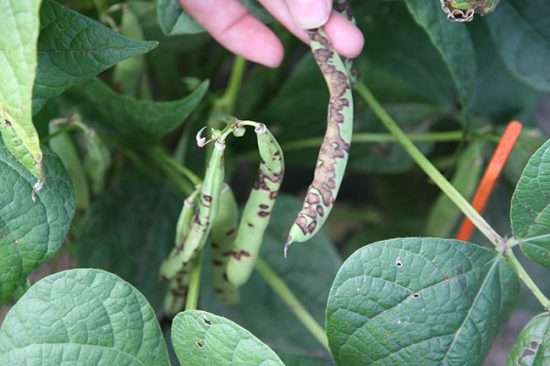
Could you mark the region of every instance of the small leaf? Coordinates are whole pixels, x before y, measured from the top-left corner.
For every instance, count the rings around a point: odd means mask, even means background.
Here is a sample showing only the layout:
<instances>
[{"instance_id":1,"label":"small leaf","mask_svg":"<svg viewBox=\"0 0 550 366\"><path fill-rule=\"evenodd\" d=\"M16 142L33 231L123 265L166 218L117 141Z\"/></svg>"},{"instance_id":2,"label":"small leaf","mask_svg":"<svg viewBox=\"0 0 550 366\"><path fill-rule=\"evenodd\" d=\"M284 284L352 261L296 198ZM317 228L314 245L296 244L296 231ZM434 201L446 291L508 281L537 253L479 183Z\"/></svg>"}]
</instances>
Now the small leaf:
<instances>
[{"instance_id":1,"label":"small leaf","mask_svg":"<svg viewBox=\"0 0 550 366\"><path fill-rule=\"evenodd\" d=\"M274 352L251 333L228 319L202 311L191 310L183 312L177 315L173 322L172 331L172 340L175 351L182 366L209 366L213 365L240 366L285 366Z\"/></svg>"},{"instance_id":2,"label":"small leaf","mask_svg":"<svg viewBox=\"0 0 550 366\"><path fill-rule=\"evenodd\" d=\"M58 273L45 278L33 285L9 312L0 329L0 365L100 365L169 366L167 351L160 328L153 311L142 294L125 281L110 273L94 269L76 269Z\"/></svg>"},{"instance_id":3,"label":"small leaf","mask_svg":"<svg viewBox=\"0 0 550 366\"><path fill-rule=\"evenodd\" d=\"M513 301L519 290L518 280L514 272L498 252L455 240L427 238L404 238L378 242L364 247L356 252L344 263L335 279L329 298L326 324L330 347L338 365L481 365L497 333L509 314Z\"/></svg>"},{"instance_id":4,"label":"small leaf","mask_svg":"<svg viewBox=\"0 0 550 366\"><path fill-rule=\"evenodd\" d=\"M423 27L429 36L432 42L445 61L455 81L461 99L465 107L469 108L474 100L475 89L476 85L476 71L477 67L474 55L474 49L472 41L465 25L453 23L449 22L444 13L440 11L440 5L437 1L414 0L406 0L407 6L418 24Z\"/></svg>"},{"instance_id":5,"label":"small leaf","mask_svg":"<svg viewBox=\"0 0 550 366\"><path fill-rule=\"evenodd\" d=\"M134 41L124 37L95 21L63 6L52 0L45 0L40 13L41 28L38 43L38 63L37 76L33 95L34 113L38 112L48 98L59 95L71 87L91 78L112 66L130 57L146 53L157 46L157 42Z\"/></svg>"},{"instance_id":6,"label":"small leaf","mask_svg":"<svg viewBox=\"0 0 550 366\"><path fill-rule=\"evenodd\" d=\"M31 198L35 179L26 168L19 164L6 148L4 144L0 141L0 224L0 305L11 299L11 295L30 273L53 256L61 245L69 229L75 209L75 201L74 192L71 181L58 157L45 148L43 164L47 178L47 184L35 196L35 201Z\"/></svg>"},{"instance_id":7,"label":"small leaf","mask_svg":"<svg viewBox=\"0 0 550 366\"><path fill-rule=\"evenodd\" d=\"M0 24L0 131L5 146L16 158L26 168L40 181L37 190L43 184L44 174L42 170L42 155L38 135L32 122L32 92L37 62L37 41L39 30L39 14L40 0L20 1L0 0L0 13L2 17Z\"/></svg>"},{"instance_id":8,"label":"small leaf","mask_svg":"<svg viewBox=\"0 0 550 366\"><path fill-rule=\"evenodd\" d=\"M529 84L542 91L550 91L550 29L547 24L547 20L550 16L550 2L543 0L502 0L501 4L493 14L487 18L501 55L508 68L520 78Z\"/></svg>"},{"instance_id":9,"label":"small leaf","mask_svg":"<svg viewBox=\"0 0 550 366\"><path fill-rule=\"evenodd\" d=\"M550 267L550 139L530 158L517 185L511 201L511 220L514 236L522 241L521 248L524 254L532 260L546 267Z\"/></svg>"},{"instance_id":10,"label":"small leaf","mask_svg":"<svg viewBox=\"0 0 550 366\"><path fill-rule=\"evenodd\" d=\"M505 365L508 366L543 366L550 363L550 314L546 312L538 315L529 322L518 337Z\"/></svg>"},{"instance_id":11,"label":"small leaf","mask_svg":"<svg viewBox=\"0 0 550 366\"><path fill-rule=\"evenodd\" d=\"M93 107L99 114L100 118L95 120L99 129L107 130L111 137L115 137L128 144L142 148L146 148L160 141L162 137L180 126L194 110L205 95L208 88L208 81L203 82L190 94L186 97L176 101L164 102L154 102L138 100L134 98L118 94L101 81L95 78L75 90L93 103ZM93 115L88 118L93 119Z\"/></svg>"},{"instance_id":12,"label":"small leaf","mask_svg":"<svg viewBox=\"0 0 550 366\"><path fill-rule=\"evenodd\" d=\"M160 283L158 276L158 269L165 256L173 246L176 221L181 205L181 200L155 183L144 179L137 175L128 175L116 182L97 199L91 205L80 222L77 237L77 257L80 264L84 266L105 269L120 276L139 289L156 309L160 307L165 294L166 286Z\"/></svg>"}]
</instances>

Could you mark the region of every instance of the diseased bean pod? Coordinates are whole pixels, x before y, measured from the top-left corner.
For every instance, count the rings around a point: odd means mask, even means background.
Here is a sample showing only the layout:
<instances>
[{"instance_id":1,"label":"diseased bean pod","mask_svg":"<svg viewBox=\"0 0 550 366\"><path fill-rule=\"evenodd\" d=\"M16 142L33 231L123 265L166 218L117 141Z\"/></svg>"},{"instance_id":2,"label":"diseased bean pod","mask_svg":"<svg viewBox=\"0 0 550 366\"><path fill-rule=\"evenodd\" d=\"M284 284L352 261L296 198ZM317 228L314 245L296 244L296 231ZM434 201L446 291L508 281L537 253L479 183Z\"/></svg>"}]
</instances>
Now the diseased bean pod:
<instances>
[{"instance_id":1,"label":"diseased bean pod","mask_svg":"<svg viewBox=\"0 0 550 366\"><path fill-rule=\"evenodd\" d=\"M203 248L211 229L213 220L217 213L219 205L219 201L224 177L224 157L225 143L217 141L211 155L202 186L200 192L200 203L194 216L191 223L190 230L184 241L183 246L175 248L161 266L161 273L168 279L173 278L177 273L181 269L190 261L194 258L199 251Z\"/></svg>"},{"instance_id":2,"label":"diseased bean pod","mask_svg":"<svg viewBox=\"0 0 550 366\"><path fill-rule=\"evenodd\" d=\"M192 261L190 261L184 265L184 266L175 277L170 280L169 285L168 292L164 300L164 312L168 317L173 317L185 308L185 303L189 287L191 277Z\"/></svg>"},{"instance_id":3,"label":"diseased bean pod","mask_svg":"<svg viewBox=\"0 0 550 366\"><path fill-rule=\"evenodd\" d=\"M343 177L347 163L352 135L353 121L353 101L350 83L346 67L340 57L334 50L325 32L321 29L308 31L312 51L315 59L326 81L330 94L330 99L328 108L327 127L324 140L321 146L313 181L308 189L303 207L291 229L285 247L285 256L289 245L293 242L303 242L309 240L314 234L318 232L326 220L332 208L338 193Z\"/></svg>"},{"instance_id":4,"label":"diseased bean pod","mask_svg":"<svg viewBox=\"0 0 550 366\"><path fill-rule=\"evenodd\" d=\"M242 285L247 281L251 274L263 240L264 233L268 225L272 209L283 179L284 171L284 161L282 151L278 143L264 124L260 124L255 128L260 158L258 177L246 203L235 242L235 248L227 266L227 274L230 282L238 287Z\"/></svg>"},{"instance_id":5,"label":"diseased bean pod","mask_svg":"<svg viewBox=\"0 0 550 366\"><path fill-rule=\"evenodd\" d=\"M212 265L213 287L217 297L224 303L228 305L236 305L239 301L239 292L237 288L229 282L226 271L228 262L232 254L237 232L238 220L239 212L237 203L230 187L225 183L222 188L219 211L214 220L212 227Z\"/></svg>"},{"instance_id":6,"label":"diseased bean pod","mask_svg":"<svg viewBox=\"0 0 550 366\"><path fill-rule=\"evenodd\" d=\"M168 291L164 301L164 311L167 316L174 316L184 308L191 276L192 260L187 263L181 268L177 269L178 274L170 280ZM181 248L186 237L190 230L191 223L194 216L196 206L195 201L200 189L197 189L188 197L184 201L182 209L176 226L175 245L176 248ZM167 279L165 272L167 268L161 268L160 278Z\"/></svg>"},{"instance_id":7,"label":"diseased bean pod","mask_svg":"<svg viewBox=\"0 0 550 366\"><path fill-rule=\"evenodd\" d=\"M176 227L176 231L174 243L175 243L175 250L181 250L184 242L190 230L192 220L195 214L196 207L195 202L197 196L199 192L199 189L197 189L188 197L184 201L181 212L179 216L178 221ZM183 270L179 267L178 267L176 262L174 262L174 268L165 266L164 268L161 265L160 276L164 281L168 279L167 273L171 273L174 271L180 272Z\"/></svg>"},{"instance_id":8,"label":"diseased bean pod","mask_svg":"<svg viewBox=\"0 0 550 366\"><path fill-rule=\"evenodd\" d=\"M467 22L472 21L475 14L484 15L494 10L501 0L440 0L441 6L449 21L460 22Z\"/></svg>"},{"instance_id":9,"label":"diseased bean pod","mask_svg":"<svg viewBox=\"0 0 550 366\"><path fill-rule=\"evenodd\" d=\"M346 66L347 72L350 79L351 84L355 85L358 80L359 82L360 76L360 72L356 64L354 59L350 58L343 58L344 65ZM348 0L336 0L335 7L338 12L349 20L354 24L356 24L356 22L352 12L351 6Z\"/></svg>"}]
</instances>

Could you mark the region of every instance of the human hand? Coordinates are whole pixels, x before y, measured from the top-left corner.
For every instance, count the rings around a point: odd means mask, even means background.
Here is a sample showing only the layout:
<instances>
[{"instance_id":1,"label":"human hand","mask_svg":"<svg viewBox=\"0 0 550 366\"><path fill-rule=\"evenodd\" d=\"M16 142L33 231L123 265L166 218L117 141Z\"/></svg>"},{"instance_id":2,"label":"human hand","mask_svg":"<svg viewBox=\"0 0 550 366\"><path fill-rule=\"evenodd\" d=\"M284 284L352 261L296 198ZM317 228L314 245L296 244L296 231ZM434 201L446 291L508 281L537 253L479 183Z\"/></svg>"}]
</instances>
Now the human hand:
<instances>
[{"instance_id":1,"label":"human hand","mask_svg":"<svg viewBox=\"0 0 550 366\"><path fill-rule=\"evenodd\" d=\"M252 16L238 0L179 0L184 10L196 20L221 44L230 51L251 61L259 63L269 67L276 67L281 63L284 53L283 47L280 41L268 27ZM361 52L364 41L363 36L359 29L343 16L332 9L332 0L258 0L271 14L275 18L291 32L304 42L309 43L308 36L306 30L323 26L337 52L346 57L355 57Z\"/></svg>"}]
</instances>

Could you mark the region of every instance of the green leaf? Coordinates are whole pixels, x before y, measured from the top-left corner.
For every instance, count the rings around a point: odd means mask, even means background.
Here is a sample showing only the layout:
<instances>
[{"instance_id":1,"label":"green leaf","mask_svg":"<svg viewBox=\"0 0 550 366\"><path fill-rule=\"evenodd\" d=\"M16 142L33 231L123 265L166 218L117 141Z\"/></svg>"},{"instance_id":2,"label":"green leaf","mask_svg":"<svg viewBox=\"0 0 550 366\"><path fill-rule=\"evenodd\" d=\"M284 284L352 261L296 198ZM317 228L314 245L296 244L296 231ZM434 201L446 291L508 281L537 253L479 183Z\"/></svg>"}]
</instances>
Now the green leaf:
<instances>
[{"instance_id":1,"label":"green leaf","mask_svg":"<svg viewBox=\"0 0 550 366\"><path fill-rule=\"evenodd\" d=\"M547 365L550 361L550 314L546 312L538 315L531 320L524 328L520 335L519 335L506 363L506 366L542 366Z\"/></svg>"},{"instance_id":2,"label":"green leaf","mask_svg":"<svg viewBox=\"0 0 550 366\"><path fill-rule=\"evenodd\" d=\"M494 13L487 18L501 55L508 68L517 76L529 84L542 91L550 91L550 29L547 24L547 20L550 16L550 3L545 0L533 0L529 1L517 0L502 0L501 4Z\"/></svg>"},{"instance_id":3,"label":"green leaf","mask_svg":"<svg viewBox=\"0 0 550 366\"><path fill-rule=\"evenodd\" d=\"M2 17L0 24L0 83L0 131L4 144L22 165L31 172L34 177L42 181L44 177L42 169L42 155L38 135L32 123L32 92L37 62L36 47L39 29L39 14L40 0L22 1L0 0L0 13ZM41 182L36 186L39 191Z\"/></svg>"},{"instance_id":4,"label":"green leaf","mask_svg":"<svg viewBox=\"0 0 550 366\"><path fill-rule=\"evenodd\" d=\"M360 365L481 365L499 329L506 319L519 289L518 280L513 270L498 253L475 245L454 240L427 238L404 238L378 242L362 248L352 255L342 266L333 284L329 298L326 325L330 346L337 364L349 366Z\"/></svg>"},{"instance_id":5,"label":"green leaf","mask_svg":"<svg viewBox=\"0 0 550 366\"><path fill-rule=\"evenodd\" d=\"M203 311L191 310L179 313L173 321L172 332L172 340L175 351L182 366L208 366L212 365L243 366L285 366L274 352L251 333L228 319Z\"/></svg>"},{"instance_id":6,"label":"green leaf","mask_svg":"<svg viewBox=\"0 0 550 366\"><path fill-rule=\"evenodd\" d=\"M118 181L94 201L81 220L77 237L77 257L80 265L104 269L117 274L137 287L156 309L160 309L167 288L158 281L158 269L165 256L174 245L175 226L181 205L181 199L164 189L156 183L144 179L137 175L128 175Z\"/></svg>"},{"instance_id":7,"label":"green leaf","mask_svg":"<svg viewBox=\"0 0 550 366\"><path fill-rule=\"evenodd\" d=\"M550 267L550 139L531 157L517 185L511 201L511 220L514 236L521 241L521 248L524 254L532 260L546 267Z\"/></svg>"},{"instance_id":8,"label":"green leaf","mask_svg":"<svg viewBox=\"0 0 550 366\"><path fill-rule=\"evenodd\" d=\"M405 0L408 8L418 24L424 28L430 39L445 61L454 79L461 99L466 109L469 108L474 100L474 95L476 84L476 71L477 67L474 55L474 49L472 41L465 25L458 23L450 23L444 13L440 11L440 5L437 1L414 0Z\"/></svg>"},{"instance_id":9,"label":"green leaf","mask_svg":"<svg viewBox=\"0 0 550 366\"><path fill-rule=\"evenodd\" d=\"M166 347L159 325L150 306L142 294L125 281L110 273L94 269L75 269L54 274L36 283L9 312L0 329L0 364L7 365L134 365L169 366Z\"/></svg>"},{"instance_id":10,"label":"green leaf","mask_svg":"<svg viewBox=\"0 0 550 366\"><path fill-rule=\"evenodd\" d=\"M470 200L474 193L483 172L482 145L479 141L474 141L463 151L457 164L455 172L451 181L453 185L466 199ZM440 194L431 211L427 221L426 234L431 236L447 238L451 236L452 230L456 227L457 221L461 216L461 210L443 193Z\"/></svg>"},{"instance_id":11,"label":"green leaf","mask_svg":"<svg viewBox=\"0 0 550 366\"><path fill-rule=\"evenodd\" d=\"M162 137L180 126L198 105L206 93L209 84L207 80L186 97L176 101L164 102L154 102L138 100L134 98L118 94L97 78L94 78L74 91L82 94L90 103L99 116L95 118L95 123L109 135L129 145L141 148L147 148L160 141ZM94 113L88 116L82 112L90 120L94 120Z\"/></svg>"},{"instance_id":12,"label":"green leaf","mask_svg":"<svg viewBox=\"0 0 550 366\"><path fill-rule=\"evenodd\" d=\"M187 13L183 11L181 6L177 0L159 0L157 4L157 11L158 21L162 30L165 34L170 36L186 34L195 34L204 32L204 29L191 17ZM265 23L269 22L271 18L265 9L260 6L256 0L240 0L241 2L250 13Z\"/></svg>"},{"instance_id":13,"label":"green leaf","mask_svg":"<svg viewBox=\"0 0 550 366\"><path fill-rule=\"evenodd\" d=\"M38 63L37 76L33 95L34 113L38 112L47 99L59 95L71 87L89 79L112 66L130 57L146 53L156 47L158 43L130 40L89 18L65 7L52 0L45 0L40 13L41 28L38 43Z\"/></svg>"},{"instance_id":14,"label":"green leaf","mask_svg":"<svg viewBox=\"0 0 550 366\"><path fill-rule=\"evenodd\" d=\"M513 119L520 119L524 124L534 120L534 111L539 101L541 94L531 86L519 79L505 65L485 19L479 19L469 24L469 29L474 45L478 68L475 111L486 118L493 121L509 121ZM493 18L492 14L485 18Z\"/></svg>"},{"instance_id":15,"label":"green leaf","mask_svg":"<svg viewBox=\"0 0 550 366\"><path fill-rule=\"evenodd\" d=\"M336 250L323 230L310 241L308 246L293 246L288 258L283 258L283 248L287 233L301 207L301 202L288 195L280 195L277 200L261 251L261 256L284 281L317 321L322 324L324 317L329 289L341 262ZM201 287L200 308L231 319L250 331L278 352L302 354L314 354L324 358L329 357L322 347L303 326L257 272L253 273L249 281L240 290L240 304L233 309L224 305L216 298L211 282L211 269L205 265ZM206 256L205 264L210 263Z\"/></svg>"},{"instance_id":16,"label":"green leaf","mask_svg":"<svg viewBox=\"0 0 550 366\"><path fill-rule=\"evenodd\" d=\"M45 148L43 164L47 180L42 190L35 194L34 202L32 192L35 179L26 168L19 164L6 148L4 144L0 141L0 210L0 305L11 299L12 294L30 273L53 256L61 245L69 229L75 209L75 199L71 181L58 157Z\"/></svg>"}]
</instances>

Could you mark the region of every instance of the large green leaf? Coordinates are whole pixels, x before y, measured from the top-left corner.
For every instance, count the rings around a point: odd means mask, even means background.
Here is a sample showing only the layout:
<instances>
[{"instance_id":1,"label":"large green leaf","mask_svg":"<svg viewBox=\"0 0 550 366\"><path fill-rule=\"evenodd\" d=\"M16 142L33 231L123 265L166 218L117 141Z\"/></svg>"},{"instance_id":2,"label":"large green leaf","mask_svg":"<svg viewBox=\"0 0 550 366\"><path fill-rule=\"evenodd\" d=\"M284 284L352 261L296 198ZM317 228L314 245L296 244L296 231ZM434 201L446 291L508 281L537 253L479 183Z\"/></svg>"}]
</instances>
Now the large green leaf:
<instances>
[{"instance_id":1,"label":"large green leaf","mask_svg":"<svg viewBox=\"0 0 550 366\"><path fill-rule=\"evenodd\" d=\"M83 112L84 116L93 121L97 124L98 129L102 129L112 137L116 138L128 144L142 148L147 148L160 141L162 137L180 126L194 110L205 95L208 88L208 81L201 83L191 94L177 101L163 102L154 102L138 100L134 98L118 94L97 78L94 78L80 87L75 91L82 94L90 103L93 109L92 113ZM98 113L100 117L93 117Z\"/></svg>"},{"instance_id":2,"label":"large green leaf","mask_svg":"<svg viewBox=\"0 0 550 366\"><path fill-rule=\"evenodd\" d=\"M521 248L525 255L540 264L550 268L550 139L530 158L512 196L511 220L514 236L522 242Z\"/></svg>"},{"instance_id":3,"label":"large green leaf","mask_svg":"<svg viewBox=\"0 0 550 366\"><path fill-rule=\"evenodd\" d=\"M5 146L32 174L36 178L43 180L42 161L43 157L40 148L38 135L32 123L32 91L37 63L36 46L39 30L39 14L40 0L22 1L0 0L0 13L2 18L0 24L0 131ZM38 188L43 183L39 183Z\"/></svg>"},{"instance_id":4,"label":"large green leaf","mask_svg":"<svg viewBox=\"0 0 550 366\"><path fill-rule=\"evenodd\" d=\"M437 1L414 0L406 0L407 6L418 24L423 27L429 36L432 42L442 56L449 68L457 86L458 92L465 107L469 108L474 99L474 95L476 83L476 71L477 67L474 55L474 49L473 44L465 24L449 22L447 18L443 12L439 11L441 6Z\"/></svg>"},{"instance_id":5,"label":"large green leaf","mask_svg":"<svg viewBox=\"0 0 550 366\"><path fill-rule=\"evenodd\" d=\"M228 319L203 311L191 310L179 313L173 321L172 330L172 340L175 351L182 366L209 366L213 365L236 366L285 366L274 352L251 333Z\"/></svg>"},{"instance_id":6,"label":"large green leaf","mask_svg":"<svg viewBox=\"0 0 550 366\"><path fill-rule=\"evenodd\" d=\"M518 337L506 363L506 366L543 366L550 363L550 314L546 312L534 317L525 327Z\"/></svg>"},{"instance_id":7,"label":"large green leaf","mask_svg":"<svg viewBox=\"0 0 550 366\"><path fill-rule=\"evenodd\" d=\"M185 34L194 34L204 32L204 29L193 19L189 15L183 11L181 6L177 0L159 0L157 4L157 11L158 21L163 32L167 35L171 36ZM266 11L258 4L256 0L240 0L250 13L257 17L264 22L268 22L271 18Z\"/></svg>"},{"instance_id":8,"label":"large green leaf","mask_svg":"<svg viewBox=\"0 0 550 366\"><path fill-rule=\"evenodd\" d=\"M75 269L54 274L36 283L25 294L9 312L0 329L0 365L90 365L169 366L166 347L159 325L150 306L142 294L125 281L110 273L94 269Z\"/></svg>"},{"instance_id":9,"label":"large green leaf","mask_svg":"<svg viewBox=\"0 0 550 366\"><path fill-rule=\"evenodd\" d=\"M33 94L35 113L41 108L48 98L58 96L70 87L89 79L112 66L128 58L148 52L157 46L157 42L149 42L130 40L89 18L65 7L52 0L45 0L40 13L41 28L38 43L38 63L37 76Z\"/></svg>"},{"instance_id":10,"label":"large green leaf","mask_svg":"<svg viewBox=\"0 0 550 366\"><path fill-rule=\"evenodd\" d=\"M307 246L293 246L289 251L287 259L283 258L283 248L287 233L302 203L295 198L287 195L281 195L277 200L261 251L261 256L284 281L302 303L319 323L323 322L330 285L341 263L340 259L331 242L323 231L316 235ZM326 359L328 356L321 346L287 308L283 301L272 290L258 273L254 272L248 283L240 289L240 304L234 308L227 307L220 302L215 295L211 283L211 272L209 266L205 266L201 290L200 307L213 313L227 317L244 327L268 344L279 353L314 354Z\"/></svg>"},{"instance_id":11,"label":"large green leaf","mask_svg":"<svg viewBox=\"0 0 550 366\"><path fill-rule=\"evenodd\" d=\"M158 281L158 269L167 252L173 247L176 221L181 207L181 199L164 189L156 183L148 181L137 175L129 175L117 182L92 204L80 223L77 239L77 259L83 266L101 268L117 274L137 287L157 310L161 305L167 288Z\"/></svg>"},{"instance_id":12,"label":"large green leaf","mask_svg":"<svg viewBox=\"0 0 550 366\"><path fill-rule=\"evenodd\" d=\"M10 299L13 292L21 282L26 280L27 275L53 256L61 245L69 229L75 209L75 199L71 181L64 168L61 161L52 153L44 147L44 159L43 163L47 181L42 190L35 194L34 201L32 192L35 179L26 168L20 165L0 140L0 285L0 304L4 303Z\"/></svg>"},{"instance_id":13,"label":"large green leaf","mask_svg":"<svg viewBox=\"0 0 550 366\"><path fill-rule=\"evenodd\" d=\"M497 46L485 19L478 18L468 26L475 49L475 55L478 67L476 99L475 112L495 122L507 122L515 118L527 123L534 120L534 110L539 101L541 93L520 79L508 70L498 50ZM485 18L491 18L492 14Z\"/></svg>"},{"instance_id":14,"label":"large green leaf","mask_svg":"<svg viewBox=\"0 0 550 366\"><path fill-rule=\"evenodd\" d=\"M338 364L348 366L363 365L481 365L495 336L508 315L519 288L518 280L512 269L499 253L472 244L451 240L427 238L406 238L383 241L366 246L355 253L344 263L334 282L329 299L326 324L330 347Z\"/></svg>"},{"instance_id":15,"label":"large green leaf","mask_svg":"<svg viewBox=\"0 0 550 366\"><path fill-rule=\"evenodd\" d=\"M550 91L550 29L546 20L550 17L550 3L545 0L502 0L501 4L494 13L487 18L502 57L508 68L519 77L539 90Z\"/></svg>"}]
</instances>

